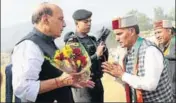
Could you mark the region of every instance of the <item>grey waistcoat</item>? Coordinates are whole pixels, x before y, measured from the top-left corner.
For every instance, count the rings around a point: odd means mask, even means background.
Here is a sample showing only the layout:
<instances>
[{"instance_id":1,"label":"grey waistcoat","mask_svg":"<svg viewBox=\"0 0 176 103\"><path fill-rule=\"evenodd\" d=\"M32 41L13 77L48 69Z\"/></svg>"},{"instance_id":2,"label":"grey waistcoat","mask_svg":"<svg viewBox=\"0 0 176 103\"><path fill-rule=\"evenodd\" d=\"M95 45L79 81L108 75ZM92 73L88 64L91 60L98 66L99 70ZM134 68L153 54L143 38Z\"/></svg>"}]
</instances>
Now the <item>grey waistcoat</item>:
<instances>
[{"instance_id":1,"label":"grey waistcoat","mask_svg":"<svg viewBox=\"0 0 176 103\"><path fill-rule=\"evenodd\" d=\"M164 68L160 77L160 79L157 87L156 90L152 91L146 91L144 90L142 91L143 97L144 102L168 102L173 100L173 98L171 92L171 83L168 76L168 70L167 65L164 59L163 63L164 61ZM148 48L146 47L153 46L157 48L154 44L144 39L139 49L139 53L138 58L139 56L138 63L139 63L138 65L139 69L138 67L138 73L137 75L141 77L145 76L144 62L146 50ZM130 52L132 53L128 53L126 61L126 72L132 74L134 58L135 58L134 56L134 52Z\"/></svg>"}]
</instances>

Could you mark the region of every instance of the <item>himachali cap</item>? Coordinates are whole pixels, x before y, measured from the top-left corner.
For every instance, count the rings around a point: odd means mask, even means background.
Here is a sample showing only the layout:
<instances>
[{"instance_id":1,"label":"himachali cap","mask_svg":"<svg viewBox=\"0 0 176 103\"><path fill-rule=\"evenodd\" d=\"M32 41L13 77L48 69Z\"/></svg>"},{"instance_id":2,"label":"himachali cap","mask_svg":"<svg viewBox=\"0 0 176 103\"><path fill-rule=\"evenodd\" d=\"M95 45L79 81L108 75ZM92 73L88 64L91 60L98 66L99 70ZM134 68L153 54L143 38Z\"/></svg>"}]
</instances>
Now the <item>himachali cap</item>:
<instances>
[{"instance_id":1,"label":"himachali cap","mask_svg":"<svg viewBox=\"0 0 176 103\"><path fill-rule=\"evenodd\" d=\"M76 11L75 11L72 16L74 20L83 20L87 19L92 16L92 12L84 9L80 9Z\"/></svg>"},{"instance_id":2,"label":"himachali cap","mask_svg":"<svg viewBox=\"0 0 176 103\"><path fill-rule=\"evenodd\" d=\"M169 20L162 20L154 22L154 29L165 28L172 28L172 22Z\"/></svg>"},{"instance_id":3,"label":"himachali cap","mask_svg":"<svg viewBox=\"0 0 176 103\"><path fill-rule=\"evenodd\" d=\"M137 21L137 17L134 15L129 15L127 16L119 17L112 20L112 28L113 30L123 28L130 27L136 25L138 25Z\"/></svg>"}]
</instances>

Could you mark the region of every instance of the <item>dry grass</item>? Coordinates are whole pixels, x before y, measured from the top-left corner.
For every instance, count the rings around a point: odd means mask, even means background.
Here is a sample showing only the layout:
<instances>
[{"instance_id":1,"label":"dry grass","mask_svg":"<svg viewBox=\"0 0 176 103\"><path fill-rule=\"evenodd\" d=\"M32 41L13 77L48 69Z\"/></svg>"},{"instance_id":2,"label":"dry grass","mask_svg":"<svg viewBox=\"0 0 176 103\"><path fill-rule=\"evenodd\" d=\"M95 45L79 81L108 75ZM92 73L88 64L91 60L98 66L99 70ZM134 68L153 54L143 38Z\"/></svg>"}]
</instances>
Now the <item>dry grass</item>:
<instances>
[{"instance_id":1,"label":"dry grass","mask_svg":"<svg viewBox=\"0 0 176 103\"><path fill-rule=\"evenodd\" d=\"M126 101L125 96L125 92L123 91L125 91L123 86L117 82L113 80L115 79L114 78L107 74L106 73L102 79L105 93L104 91L104 101L107 102L124 102Z\"/></svg>"},{"instance_id":2,"label":"dry grass","mask_svg":"<svg viewBox=\"0 0 176 103\"><path fill-rule=\"evenodd\" d=\"M1 102L5 102L5 73L4 69L5 71L4 67L6 66L1 66L2 80L2 84L0 92L1 90L0 101Z\"/></svg>"}]
</instances>

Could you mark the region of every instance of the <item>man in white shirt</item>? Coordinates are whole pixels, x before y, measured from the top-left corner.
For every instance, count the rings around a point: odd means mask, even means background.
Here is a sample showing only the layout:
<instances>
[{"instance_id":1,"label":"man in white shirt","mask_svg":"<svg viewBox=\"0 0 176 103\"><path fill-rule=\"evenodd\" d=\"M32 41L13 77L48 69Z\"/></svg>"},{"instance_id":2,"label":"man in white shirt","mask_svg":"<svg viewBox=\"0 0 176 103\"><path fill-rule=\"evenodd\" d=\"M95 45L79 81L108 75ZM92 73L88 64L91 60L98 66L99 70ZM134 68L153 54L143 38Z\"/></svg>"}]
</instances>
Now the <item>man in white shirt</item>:
<instances>
[{"instance_id":1,"label":"man in white shirt","mask_svg":"<svg viewBox=\"0 0 176 103\"><path fill-rule=\"evenodd\" d=\"M46 3L42 3L33 14L32 17L32 22L34 25L34 27L32 31L20 41L17 43L13 51L12 58L12 62L13 68L12 66L13 86L14 94L21 99L22 102L53 102L57 99L57 102L66 103L74 103L73 99L72 94L70 87L71 86L78 86L77 84L88 87L93 87L94 83L90 81L90 82L81 83L77 81L79 81L80 75L76 75L72 74L68 75L62 75L63 72L52 66L48 60L43 57L47 57L45 56L52 58L56 50L58 49L54 43L54 39L60 36L62 32L64 27L66 26L65 23L63 14L62 9L58 6L54 4Z\"/></svg>"},{"instance_id":2,"label":"man in white shirt","mask_svg":"<svg viewBox=\"0 0 176 103\"><path fill-rule=\"evenodd\" d=\"M107 62L104 62L102 66L104 69L103 71L110 74L115 77L121 79L124 83L125 81L126 96L127 102L172 102L173 100L172 94L171 91L171 82L169 81L168 72L168 68L163 57L163 55L161 51L152 43L138 36L139 32L139 28L137 23L137 19L134 15L131 15L127 16L116 18L112 21L112 25L115 36L116 34L116 39L120 44L121 47L124 48L126 47L128 51L126 56L124 58L123 65L121 66L117 63L113 63L111 64Z\"/></svg>"}]
</instances>

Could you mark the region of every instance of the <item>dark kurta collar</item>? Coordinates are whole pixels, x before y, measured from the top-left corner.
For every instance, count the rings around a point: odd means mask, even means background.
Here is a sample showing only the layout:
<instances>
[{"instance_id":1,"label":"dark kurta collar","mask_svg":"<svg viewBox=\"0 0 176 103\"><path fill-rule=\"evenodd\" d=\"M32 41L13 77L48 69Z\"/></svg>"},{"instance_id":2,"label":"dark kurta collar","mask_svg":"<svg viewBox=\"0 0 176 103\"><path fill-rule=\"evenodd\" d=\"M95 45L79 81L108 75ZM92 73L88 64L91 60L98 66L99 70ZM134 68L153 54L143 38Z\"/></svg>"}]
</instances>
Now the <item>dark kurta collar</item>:
<instances>
[{"instance_id":1,"label":"dark kurta collar","mask_svg":"<svg viewBox=\"0 0 176 103\"><path fill-rule=\"evenodd\" d=\"M42 38L49 42L53 42L54 40L54 38L50 36L48 36L45 34L41 32L36 28L34 26L33 31L33 32Z\"/></svg>"}]
</instances>

